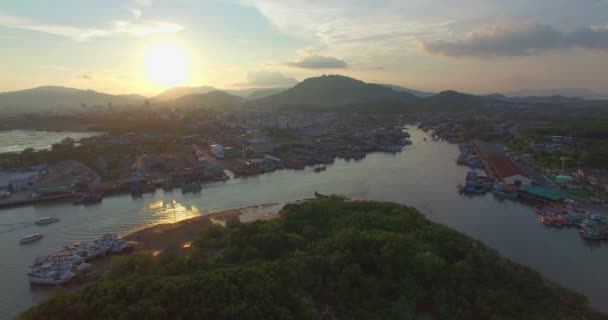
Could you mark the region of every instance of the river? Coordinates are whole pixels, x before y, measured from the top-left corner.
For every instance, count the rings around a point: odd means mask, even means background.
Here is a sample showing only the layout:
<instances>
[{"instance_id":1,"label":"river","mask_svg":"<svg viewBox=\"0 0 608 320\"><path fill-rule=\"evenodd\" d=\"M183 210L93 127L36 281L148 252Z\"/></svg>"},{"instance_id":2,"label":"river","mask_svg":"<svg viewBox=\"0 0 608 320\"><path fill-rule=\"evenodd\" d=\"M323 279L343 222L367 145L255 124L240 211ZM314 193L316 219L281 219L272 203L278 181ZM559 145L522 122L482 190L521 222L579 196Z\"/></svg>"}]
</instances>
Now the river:
<instances>
[{"instance_id":1,"label":"river","mask_svg":"<svg viewBox=\"0 0 608 320\"><path fill-rule=\"evenodd\" d=\"M552 229L538 223L532 207L511 201L499 201L491 195L468 197L456 193L456 186L464 180L467 169L454 164L459 152L456 145L423 139L428 136L418 129L409 128L413 144L397 154L374 153L359 161L338 160L323 172L283 170L252 177L234 179L224 182L206 184L200 194L183 194L178 190L166 193L160 189L139 199L124 195L105 198L101 204L83 207L64 203L44 204L0 210L0 246L3 256L0 260L0 275L3 285L0 291L0 318L12 317L47 296L49 290L31 289L25 274L27 268L37 256L56 251L69 242L93 239L107 232L125 234L137 229L163 222L172 222L206 213L214 210L308 198L316 190L322 193L335 193L357 198L403 203L417 208L434 221L444 224L480 240L512 260L533 267L549 279L587 295L595 308L607 312L608 276L608 245L583 241L575 229ZM46 237L36 243L20 246L16 243L20 237L39 231ZM61 222L42 227L33 224L34 220L47 216L60 217Z\"/></svg>"},{"instance_id":2,"label":"river","mask_svg":"<svg viewBox=\"0 0 608 320\"><path fill-rule=\"evenodd\" d=\"M23 130L9 130L5 131L0 131L0 153L13 152L20 152L28 148L32 148L36 150L47 149L51 148L52 144L57 143L68 137L78 141L83 138L99 135L101 133L89 132L79 132L57 131L45 131Z\"/></svg>"}]
</instances>

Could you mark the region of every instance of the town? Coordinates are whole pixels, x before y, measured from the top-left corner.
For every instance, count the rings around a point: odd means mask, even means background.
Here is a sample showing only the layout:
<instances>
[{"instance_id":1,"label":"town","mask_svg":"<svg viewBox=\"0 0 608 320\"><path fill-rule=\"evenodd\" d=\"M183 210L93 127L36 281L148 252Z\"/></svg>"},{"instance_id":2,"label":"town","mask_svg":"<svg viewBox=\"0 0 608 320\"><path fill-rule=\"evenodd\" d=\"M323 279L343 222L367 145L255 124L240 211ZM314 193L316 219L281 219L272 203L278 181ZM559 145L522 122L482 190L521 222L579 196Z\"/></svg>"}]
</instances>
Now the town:
<instances>
[{"instance_id":1,"label":"town","mask_svg":"<svg viewBox=\"0 0 608 320\"><path fill-rule=\"evenodd\" d=\"M583 238L595 240L608 239L608 218L596 214L597 210L603 210L607 203L606 198L608 194L608 170L604 168L584 168L579 162L572 165L565 165L570 160L576 160L576 138L571 136L551 135L538 136L528 139L523 139L519 131L522 125L516 122L482 117L472 120L483 122L483 126L476 127L464 124L463 120L452 114L433 114L422 119L419 127L426 131L430 131L435 139L458 143L461 153L456 163L471 168L463 184L458 185L459 192L471 196L492 192L494 196L501 200L524 201L537 205L535 212L538 214L540 223L553 227L580 227L580 233ZM561 166L551 167L541 160L547 156L558 155ZM548 127L551 123L535 121L524 125L534 128ZM516 144L524 142L527 146L519 149Z\"/></svg>"},{"instance_id":2,"label":"town","mask_svg":"<svg viewBox=\"0 0 608 320\"><path fill-rule=\"evenodd\" d=\"M183 133L132 132L121 134L108 133L75 141L69 138L53 145L50 150L26 150L18 154L0 154L0 166L9 170L0 172L0 207L62 199L66 199L78 204L98 203L103 197L118 193L129 193L135 197L161 188L168 190L181 187L183 192L200 191L200 183L253 175L281 169L304 169L309 167L318 172L337 158L359 160L371 152L399 152L410 143L402 118L381 114L364 114L342 115L334 112L303 114L298 113L253 115L249 114L239 115L214 112L190 122L178 110L167 113L164 109L150 116L189 127L191 132L208 132L208 134Z\"/></svg>"}]
</instances>

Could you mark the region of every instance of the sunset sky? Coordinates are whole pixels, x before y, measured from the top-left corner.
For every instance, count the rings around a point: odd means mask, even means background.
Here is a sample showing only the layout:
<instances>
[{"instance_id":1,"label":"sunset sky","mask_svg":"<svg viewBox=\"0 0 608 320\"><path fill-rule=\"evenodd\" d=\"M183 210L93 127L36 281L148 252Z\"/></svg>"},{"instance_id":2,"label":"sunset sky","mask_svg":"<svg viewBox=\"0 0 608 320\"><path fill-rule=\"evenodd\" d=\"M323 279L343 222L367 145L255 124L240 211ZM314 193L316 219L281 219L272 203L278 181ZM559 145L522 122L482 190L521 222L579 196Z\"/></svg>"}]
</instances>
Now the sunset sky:
<instances>
[{"instance_id":1,"label":"sunset sky","mask_svg":"<svg viewBox=\"0 0 608 320\"><path fill-rule=\"evenodd\" d=\"M452 89L475 93L505 92L526 88L585 88L608 93L608 0L521 0L501 1L479 0L404 0L400 1L362 0L321 1L267 0L135 0L131 1L5 0L0 3L0 91L11 91L45 85L59 85L115 93L138 93L151 96L173 85L209 85L221 88L235 88L289 86L307 77L325 74L343 74L369 82L396 84L416 89L434 91Z\"/></svg>"}]
</instances>

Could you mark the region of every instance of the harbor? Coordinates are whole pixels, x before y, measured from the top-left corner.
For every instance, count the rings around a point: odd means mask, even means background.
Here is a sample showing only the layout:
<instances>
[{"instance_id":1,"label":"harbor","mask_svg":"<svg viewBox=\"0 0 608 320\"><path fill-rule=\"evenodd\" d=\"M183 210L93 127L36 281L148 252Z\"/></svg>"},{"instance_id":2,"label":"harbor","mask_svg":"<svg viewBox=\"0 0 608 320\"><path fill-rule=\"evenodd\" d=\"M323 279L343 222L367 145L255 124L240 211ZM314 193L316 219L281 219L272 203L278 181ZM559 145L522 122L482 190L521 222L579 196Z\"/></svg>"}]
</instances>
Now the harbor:
<instances>
[{"instance_id":1,"label":"harbor","mask_svg":"<svg viewBox=\"0 0 608 320\"><path fill-rule=\"evenodd\" d=\"M97 258L110 254L118 254L134 250L137 243L132 241L125 241L113 234L105 234L101 237L91 241L73 243L66 246L60 251L46 256L36 258L34 262L29 268L27 275L30 283L40 285L50 285L65 284L71 281L80 274L90 270L92 266L89 262Z\"/></svg>"},{"instance_id":2,"label":"harbor","mask_svg":"<svg viewBox=\"0 0 608 320\"><path fill-rule=\"evenodd\" d=\"M502 200L524 201L537 204L535 211L538 215L538 220L541 224L552 227L571 227L578 228L580 236L588 240L608 240L608 218L596 212L587 206L583 206L575 200L568 198L560 192L559 186L543 183L549 179L528 173L517 164L506 152L495 145L481 141L472 141L459 144L460 155L455 163L470 168L466 175L465 184L459 184L457 188L461 194L470 195L478 195L490 192L496 197ZM570 181L567 176L556 176L556 180Z\"/></svg>"},{"instance_id":3,"label":"harbor","mask_svg":"<svg viewBox=\"0 0 608 320\"><path fill-rule=\"evenodd\" d=\"M150 227L165 225L162 230L170 228L171 224L227 209L310 198L315 190L321 194L341 194L352 198L399 202L417 208L429 218L480 240L512 261L533 267L550 280L587 295L595 308L606 311L605 294L608 290L608 279L600 276L608 267L608 244L604 241L590 241L580 237L578 229L563 227L558 229L539 223L534 204L497 198L492 192L469 197L457 193L456 186L462 183L470 169L455 163L460 154L459 146L442 141L435 141L427 134L413 127L408 127L412 143L399 153L372 153L360 161L338 159L321 172L315 172L313 167L297 170L286 169L249 177L201 184L201 193L182 193L178 189L166 191L160 187L135 199L129 193L106 197L99 203L87 206L61 202L56 202L9 208L0 210L0 245L6 258L0 261L4 283L12 288L11 292L0 295L0 318L11 318L27 307L39 302L53 292L53 288L29 287L28 268L38 257L61 251L64 246L76 242L86 242L110 233L141 244L147 239L140 240L127 236ZM44 235L44 239L21 247L17 242L19 238L38 232ZM45 217L57 217L61 221L45 225L36 225L35 221ZM153 240L162 243L162 236Z\"/></svg>"}]
</instances>

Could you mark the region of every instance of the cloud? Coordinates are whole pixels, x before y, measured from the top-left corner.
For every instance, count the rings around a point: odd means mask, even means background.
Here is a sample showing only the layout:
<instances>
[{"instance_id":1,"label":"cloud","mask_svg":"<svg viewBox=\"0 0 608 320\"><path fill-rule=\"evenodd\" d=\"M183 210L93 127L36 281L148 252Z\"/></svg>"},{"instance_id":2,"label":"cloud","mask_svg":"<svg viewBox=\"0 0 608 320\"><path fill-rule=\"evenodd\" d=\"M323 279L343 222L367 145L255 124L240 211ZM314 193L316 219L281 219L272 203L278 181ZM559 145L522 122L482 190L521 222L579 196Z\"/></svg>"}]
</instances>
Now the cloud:
<instances>
[{"instance_id":1,"label":"cloud","mask_svg":"<svg viewBox=\"0 0 608 320\"><path fill-rule=\"evenodd\" d=\"M135 23L127 21L115 21L113 24L112 33L119 34L128 34L132 36L141 37L158 34L175 34L185 28L177 24L172 23L155 21L139 23Z\"/></svg>"},{"instance_id":2,"label":"cloud","mask_svg":"<svg viewBox=\"0 0 608 320\"><path fill-rule=\"evenodd\" d=\"M89 40L93 38L109 36L114 35L125 34L137 37L143 37L156 34L174 34L184 29L181 25L167 22L157 21L139 21L135 22L127 21L115 21L107 28L83 28L66 25L42 23L23 18L0 14L0 26L11 28L41 32L56 35L67 37L80 42Z\"/></svg>"},{"instance_id":3,"label":"cloud","mask_svg":"<svg viewBox=\"0 0 608 320\"><path fill-rule=\"evenodd\" d=\"M239 0L242 5L253 7L271 23L277 28L283 32L310 40L318 40L324 44L329 46L361 44L366 46L371 43L392 46L403 46L405 41L445 34L454 22L454 10L463 6L452 1L441 0L378 1L374 0L361 0L357 1L339 0L312 1L290 0L278 1L274 0Z\"/></svg>"},{"instance_id":4,"label":"cloud","mask_svg":"<svg viewBox=\"0 0 608 320\"><path fill-rule=\"evenodd\" d=\"M92 77L86 74L78 74L80 75L75 75L76 78L85 80L89 80L93 79Z\"/></svg>"},{"instance_id":5,"label":"cloud","mask_svg":"<svg viewBox=\"0 0 608 320\"><path fill-rule=\"evenodd\" d=\"M288 77L279 72L276 72L264 70L257 70L253 71L249 71L247 74L247 81L236 84L239 86L258 86L262 87L281 86L292 86L298 82L296 79Z\"/></svg>"},{"instance_id":6,"label":"cloud","mask_svg":"<svg viewBox=\"0 0 608 320\"><path fill-rule=\"evenodd\" d=\"M308 69L342 69L347 67L347 63L344 61L334 57L314 55L310 55L298 61L284 63L288 66Z\"/></svg>"},{"instance_id":7,"label":"cloud","mask_svg":"<svg viewBox=\"0 0 608 320\"><path fill-rule=\"evenodd\" d=\"M453 57L491 58L505 56L526 56L538 54L551 50L566 49L576 47L608 50L608 28L604 26L596 26L585 28L580 28L568 33L563 32L549 25L537 24L526 24L518 26L511 25L495 26L488 30L476 32L471 34L463 40L451 41L440 40L427 42L421 42L421 46L426 52Z\"/></svg>"},{"instance_id":8,"label":"cloud","mask_svg":"<svg viewBox=\"0 0 608 320\"><path fill-rule=\"evenodd\" d=\"M130 9L131 14L132 13L135 18L135 19L139 19L141 17L142 13L143 12L139 9Z\"/></svg>"},{"instance_id":9,"label":"cloud","mask_svg":"<svg viewBox=\"0 0 608 320\"><path fill-rule=\"evenodd\" d=\"M134 3L140 6L150 6L152 2L151 0L133 0L133 4Z\"/></svg>"}]
</instances>

